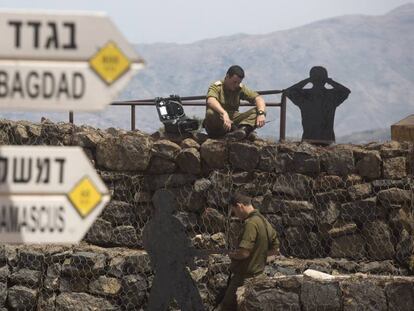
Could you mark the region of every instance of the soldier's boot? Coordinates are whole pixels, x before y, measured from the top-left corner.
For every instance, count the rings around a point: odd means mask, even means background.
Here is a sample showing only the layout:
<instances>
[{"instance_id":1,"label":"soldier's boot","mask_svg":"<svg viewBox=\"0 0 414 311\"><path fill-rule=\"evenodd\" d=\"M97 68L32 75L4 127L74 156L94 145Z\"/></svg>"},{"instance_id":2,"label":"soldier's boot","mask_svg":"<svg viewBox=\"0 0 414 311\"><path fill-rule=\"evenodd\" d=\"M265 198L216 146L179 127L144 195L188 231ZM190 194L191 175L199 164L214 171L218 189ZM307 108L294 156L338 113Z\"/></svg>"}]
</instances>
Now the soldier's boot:
<instances>
[{"instance_id":1,"label":"soldier's boot","mask_svg":"<svg viewBox=\"0 0 414 311\"><path fill-rule=\"evenodd\" d=\"M245 139L253 130L253 128L251 126L247 125L241 125L240 127L226 134L225 138L230 140L233 141L239 141Z\"/></svg>"},{"instance_id":2,"label":"soldier's boot","mask_svg":"<svg viewBox=\"0 0 414 311\"><path fill-rule=\"evenodd\" d=\"M247 140L251 141L252 142L253 142L259 138L256 132L254 131L253 131L248 135L247 136Z\"/></svg>"}]
</instances>

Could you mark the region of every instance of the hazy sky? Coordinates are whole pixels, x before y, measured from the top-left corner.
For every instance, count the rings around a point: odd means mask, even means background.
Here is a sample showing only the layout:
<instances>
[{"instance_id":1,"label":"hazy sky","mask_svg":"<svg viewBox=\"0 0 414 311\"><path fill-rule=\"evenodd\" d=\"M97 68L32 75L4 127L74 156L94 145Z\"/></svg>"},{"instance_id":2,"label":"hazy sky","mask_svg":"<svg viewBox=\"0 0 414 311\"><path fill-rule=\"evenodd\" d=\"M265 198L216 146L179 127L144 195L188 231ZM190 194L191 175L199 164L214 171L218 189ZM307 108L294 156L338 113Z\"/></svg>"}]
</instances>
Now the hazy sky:
<instances>
[{"instance_id":1,"label":"hazy sky","mask_svg":"<svg viewBox=\"0 0 414 311\"><path fill-rule=\"evenodd\" d=\"M266 33L298 26L321 19L340 15L353 14L381 15L400 5L411 2L412 0L272 0L209 0L205 1L197 0L153 0L147 1L129 0L0 0L0 8L23 8L61 10L102 11L107 13L130 42L137 43L171 42L188 43L203 39L239 33L256 34Z\"/></svg>"}]
</instances>

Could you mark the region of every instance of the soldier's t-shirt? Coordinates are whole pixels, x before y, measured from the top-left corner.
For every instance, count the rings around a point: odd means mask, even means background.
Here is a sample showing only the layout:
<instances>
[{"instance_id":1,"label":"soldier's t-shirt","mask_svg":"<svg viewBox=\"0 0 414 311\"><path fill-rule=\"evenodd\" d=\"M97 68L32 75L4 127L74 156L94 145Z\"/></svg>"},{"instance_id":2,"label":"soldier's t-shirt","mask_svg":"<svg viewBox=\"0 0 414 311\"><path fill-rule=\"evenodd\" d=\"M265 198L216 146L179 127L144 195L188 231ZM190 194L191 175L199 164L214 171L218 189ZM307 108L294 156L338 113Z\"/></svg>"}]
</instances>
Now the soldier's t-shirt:
<instances>
[{"instance_id":1,"label":"soldier's t-shirt","mask_svg":"<svg viewBox=\"0 0 414 311\"><path fill-rule=\"evenodd\" d=\"M232 260L230 268L232 273L246 277L252 277L261 274L264 270L266 263L267 255L269 250L273 249L277 250L279 247L279 243L276 232L270 223L260 214L258 210L254 210L244 222L244 227L239 240L240 241L238 247L250 250L250 255L248 258L241 260Z\"/></svg>"},{"instance_id":2,"label":"soldier's t-shirt","mask_svg":"<svg viewBox=\"0 0 414 311\"><path fill-rule=\"evenodd\" d=\"M216 98L222 106L224 110L231 113L239 110L240 100L245 100L253 104L255 103L255 98L260 95L257 92L250 89L248 87L241 83L238 89L234 91L225 90L223 87L223 80L210 84L207 94L207 98L212 97Z\"/></svg>"}]
</instances>

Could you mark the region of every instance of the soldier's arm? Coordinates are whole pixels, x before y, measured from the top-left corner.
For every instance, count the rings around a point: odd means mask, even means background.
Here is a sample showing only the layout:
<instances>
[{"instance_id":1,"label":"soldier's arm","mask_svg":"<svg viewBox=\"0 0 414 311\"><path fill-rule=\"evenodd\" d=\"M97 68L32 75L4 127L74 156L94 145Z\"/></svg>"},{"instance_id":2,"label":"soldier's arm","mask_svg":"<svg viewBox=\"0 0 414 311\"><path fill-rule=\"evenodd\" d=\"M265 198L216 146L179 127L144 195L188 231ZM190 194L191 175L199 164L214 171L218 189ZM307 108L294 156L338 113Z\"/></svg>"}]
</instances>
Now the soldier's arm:
<instances>
[{"instance_id":1,"label":"soldier's arm","mask_svg":"<svg viewBox=\"0 0 414 311\"><path fill-rule=\"evenodd\" d=\"M311 82L309 78L308 78L299 82L284 90L283 93L291 100L294 105L301 107L305 102L305 98L303 92L303 88L310 82Z\"/></svg>"},{"instance_id":2,"label":"soldier's arm","mask_svg":"<svg viewBox=\"0 0 414 311\"><path fill-rule=\"evenodd\" d=\"M208 97L207 100L207 107L212 109L219 114L222 120L223 120L223 124L224 128L228 131L230 130L233 122L231 120L228 114L224 109L216 98L212 97Z\"/></svg>"},{"instance_id":3,"label":"soldier's arm","mask_svg":"<svg viewBox=\"0 0 414 311\"><path fill-rule=\"evenodd\" d=\"M241 260L245 259L249 257L253 248L254 247L257 236L257 229L253 223L245 223L243 233L237 249L233 252L229 254L229 257L234 260Z\"/></svg>"},{"instance_id":4,"label":"soldier's arm","mask_svg":"<svg viewBox=\"0 0 414 311\"><path fill-rule=\"evenodd\" d=\"M307 84L311 82L310 78L305 78L307 79L302 80L286 89L283 91L287 94L285 95L288 95L290 91L301 89L307 85Z\"/></svg>"},{"instance_id":5,"label":"soldier's arm","mask_svg":"<svg viewBox=\"0 0 414 311\"><path fill-rule=\"evenodd\" d=\"M258 113L262 110L265 114L266 112L266 106L263 97L259 96L258 95L255 99L256 108ZM264 114L258 114L257 117L256 122L256 126L259 127L259 128L264 126L265 124L266 115Z\"/></svg>"},{"instance_id":6,"label":"soldier's arm","mask_svg":"<svg viewBox=\"0 0 414 311\"><path fill-rule=\"evenodd\" d=\"M227 113L221 105L219 101L214 97L208 97L207 100L207 107L212 109L221 115L227 114Z\"/></svg>"},{"instance_id":7,"label":"soldier's arm","mask_svg":"<svg viewBox=\"0 0 414 311\"><path fill-rule=\"evenodd\" d=\"M207 92L206 99L207 97L206 103L207 107L212 109L216 112L221 115L228 114L222 106L218 99L220 98L220 86L222 85L221 81L214 82L216 83L211 84Z\"/></svg>"},{"instance_id":8,"label":"soldier's arm","mask_svg":"<svg viewBox=\"0 0 414 311\"><path fill-rule=\"evenodd\" d=\"M334 89L342 91L349 94L350 93L351 93L350 89L349 89L343 85L337 82L330 78L328 78L327 81L327 83L331 85Z\"/></svg>"},{"instance_id":9,"label":"soldier's arm","mask_svg":"<svg viewBox=\"0 0 414 311\"><path fill-rule=\"evenodd\" d=\"M271 245L267 255L268 256L267 261L268 262L270 262L276 259L276 256L280 255L279 246L279 240L278 240L276 231L272 228L270 232L269 233L269 238L271 242Z\"/></svg>"},{"instance_id":10,"label":"soldier's arm","mask_svg":"<svg viewBox=\"0 0 414 311\"><path fill-rule=\"evenodd\" d=\"M265 102L262 96L261 97L260 95L255 98L255 102L257 110L265 111L266 107Z\"/></svg>"},{"instance_id":11,"label":"soldier's arm","mask_svg":"<svg viewBox=\"0 0 414 311\"><path fill-rule=\"evenodd\" d=\"M265 113L263 114L258 114L256 120L256 126L260 128L264 126L266 117L265 115L266 111L266 107L265 102L262 96L260 96L257 92L252 90L245 85L241 83L241 89L240 98L248 101L255 104L257 112L261 111Z\"/></svg>"},{"instance_id":12,"label":"soldier's arm","mask_svg":"<svg viewBox=\"0 0 414 311\"><path fill-rule=\"evenodd\" d=\"M220 115L220 116L223 121L223 125L224 129L228 131L231 129L232 123L227 112L222 106L218 99L219 98L219 92L221 83L222 82L218 81L217 82L211 85L210 86L207 93L207 98L206 103L207 107L213 110Z\"/></svg>"},{"instance_id":13,"label":"soldier's arm","mask_svg":"<svg viewBox=\"0 0 414 311\"><path fill-rule=\"evenodd\" d=\"M334 88L332 89L336 92L333 93L334 99L333 97L332 103L336 106L338 106L346 100L351 92L348 88L341 84L335 81L330 78L328 78L326 82Z\"/></svg>"}]
</instances>

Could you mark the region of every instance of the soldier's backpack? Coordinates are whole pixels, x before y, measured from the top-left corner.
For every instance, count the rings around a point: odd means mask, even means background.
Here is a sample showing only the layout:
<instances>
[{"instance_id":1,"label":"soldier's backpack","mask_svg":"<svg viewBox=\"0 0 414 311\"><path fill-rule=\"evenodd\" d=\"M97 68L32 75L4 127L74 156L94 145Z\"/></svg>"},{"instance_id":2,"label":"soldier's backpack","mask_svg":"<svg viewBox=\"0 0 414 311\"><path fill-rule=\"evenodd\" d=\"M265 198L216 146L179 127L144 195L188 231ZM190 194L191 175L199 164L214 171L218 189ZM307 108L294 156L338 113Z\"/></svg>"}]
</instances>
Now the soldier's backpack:
<instances>
[{"instance_id":1,"label":"soldier's backpack","mask_svg":"<svg viewBox=\"0 0 414 311\"><path fill-rule=\"evenodd\" d=\"M198 130L200 125L198 120L187 117L184 112L180 97L177 95L171 95L167 98L163 98L159 97L155 98L155 103L160 120L164 125L166 133L181 134L186 133Z\"/></svg>"}]
</instances>

